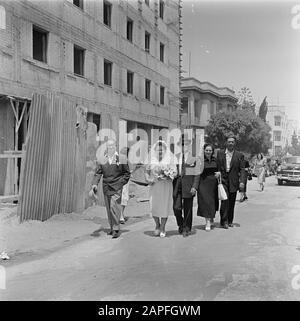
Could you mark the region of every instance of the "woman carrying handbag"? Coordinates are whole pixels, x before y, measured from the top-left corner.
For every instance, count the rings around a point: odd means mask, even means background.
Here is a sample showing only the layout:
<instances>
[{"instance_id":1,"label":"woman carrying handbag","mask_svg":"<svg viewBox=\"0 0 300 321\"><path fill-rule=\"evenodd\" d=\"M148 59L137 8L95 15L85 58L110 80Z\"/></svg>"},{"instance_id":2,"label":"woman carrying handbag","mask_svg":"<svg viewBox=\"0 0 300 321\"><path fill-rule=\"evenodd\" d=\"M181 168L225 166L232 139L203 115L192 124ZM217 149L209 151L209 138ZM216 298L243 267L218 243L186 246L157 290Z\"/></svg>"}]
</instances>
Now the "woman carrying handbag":
<instances>
[{"instance_id":1,"label":"woman carrying handbag","mask_svg":"<svg viewBox=\"0 0 300 321\"><path fill-rule=\"evenodd\" d=\"M210 232L211 227L214 222L215 214L218 209L219 205L218 192L218 182L217 178L218 176L216 173L218 169L215 157L213 156L214 152L214 147L210 144L204 144L204 168L200 178L197 196L198 200L198 208L197 215L205 218L206 222L205 230Z\"/></svg>"}]
</instances>

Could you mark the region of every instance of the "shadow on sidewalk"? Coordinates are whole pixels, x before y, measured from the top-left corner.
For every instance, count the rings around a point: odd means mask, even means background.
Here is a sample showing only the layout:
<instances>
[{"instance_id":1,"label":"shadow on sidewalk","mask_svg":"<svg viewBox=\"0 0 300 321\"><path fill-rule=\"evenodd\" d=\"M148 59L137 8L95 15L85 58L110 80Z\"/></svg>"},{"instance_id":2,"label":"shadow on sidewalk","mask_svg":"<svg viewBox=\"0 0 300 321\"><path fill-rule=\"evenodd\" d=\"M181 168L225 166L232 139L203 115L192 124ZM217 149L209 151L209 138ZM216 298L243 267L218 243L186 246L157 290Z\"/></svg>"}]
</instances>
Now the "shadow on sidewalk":
<instances>
[{"instance_id":1,"label":"shadow on sidewalk","mask_svg":"<svg viewBox=\"0 0 300 321\"><path fill-rule=\"evenodd\" d=\"M194 228L200 230L204 230L205 232L205 226L207 225L203 224L201 225L195 225ZM219 224L221 223L214 223L214 224L211 229L212 229L212 230L217 228L218 229L223 229L223 227ZM234 227L239 227L242 226L238 223L233 223ZM230 227L229 228L230 230Z\"/></svg>"},{"instance_id":2,"label":"shadow on sidewalk","mask_svg":"<svg viewBox=\"0 0 300 321\"><path fill-rule=\"evenodd\" d=\"M94 231L94 232L89 235L95 237L100 237L102 235L107 235L107 233L111 231L110 230L109 228L101 228ZM131 230L125 229L121 229L121 234L129 232ZM104 234L102 233L101 235L101 232L104 232Z\"/></svg>"}]
</instances>

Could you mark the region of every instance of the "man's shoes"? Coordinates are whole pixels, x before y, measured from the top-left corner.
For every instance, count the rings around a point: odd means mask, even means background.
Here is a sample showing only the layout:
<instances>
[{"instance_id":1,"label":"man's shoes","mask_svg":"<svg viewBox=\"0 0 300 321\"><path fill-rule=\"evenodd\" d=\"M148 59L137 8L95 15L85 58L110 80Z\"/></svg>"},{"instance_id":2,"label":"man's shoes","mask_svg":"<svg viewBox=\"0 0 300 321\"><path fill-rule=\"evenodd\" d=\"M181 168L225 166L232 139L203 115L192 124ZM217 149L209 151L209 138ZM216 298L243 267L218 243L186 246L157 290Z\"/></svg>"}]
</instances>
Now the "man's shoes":
<instances>
[{"instance_id":1,"label":"man's shoes","mask_svg":"<svg viewBox=\"0 0 300 321\"><path fill-rule=\"evenodd\" d=\"M227 223L226 223L222 226L224 229L228 229L229 228Z\"/></svg>"},{"instance_id":2,"label":"man's shoes","mask_svg":"<svg viewBox=\"0 0 300 321\"><path fill-rule=\"evenodd\" d=\"M107 231L107 235L113 235L113 231L111 229L108 233Z\"/></svg>"},{"instance_id":3,"label":"man's shoes","mask_svg":"<svg viewBox=\"0 0 300 321\"><path fill-rule=\"evenodd\" d=\"M235 224L231 223L227 225L230 227L234 227L234 225Z\"/></svg>"},{"instance_id":4,"label":"man's shoes","mask_svg":"<svg viewBox=\"0 0 300 321\"><path fill-rule=\"evenodd\" d=\"M120 230L116 231L115 229L112 234L112 238L117 238L121 235Z\"/></svg>"},{"instance_id":5,"label":"man's shoes","mask_svg":"<svg viewBox=\"0 0 300 321\"><path fill-rule=\"evenodd\" d=\"M184 236L182 237L187 237L189 235L187 230L185 229L184 228L182 235Z\"/></svg>"},{"instance_id":6,"label":"man's shoes","mask_svg":"<svg viewBox=\"0 0 300 321\"><path fill-rule=\"evenodd\" d=\"M179 227L178 229L178 233L181 234L183 233L183 227Z\"/></svg>"}]
</instances>

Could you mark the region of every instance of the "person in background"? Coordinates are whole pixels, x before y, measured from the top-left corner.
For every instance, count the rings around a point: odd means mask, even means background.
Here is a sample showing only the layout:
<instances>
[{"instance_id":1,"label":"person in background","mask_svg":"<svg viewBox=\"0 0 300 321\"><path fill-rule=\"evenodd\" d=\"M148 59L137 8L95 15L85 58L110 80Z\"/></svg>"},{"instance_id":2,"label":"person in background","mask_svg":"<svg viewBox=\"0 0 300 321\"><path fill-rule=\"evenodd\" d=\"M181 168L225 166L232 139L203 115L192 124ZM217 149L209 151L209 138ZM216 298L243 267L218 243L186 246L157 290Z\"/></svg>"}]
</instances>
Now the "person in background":
<instances>
[{"instance_id":1,"label":"person in background","mask_svg":"<svg viewBox=\"0 0 300 321\"><path fill-rule=\"evenodd\" d=\"M123 156L118 154L116 150L116 142L110 138L106 143L107 145L107 150L103 157L98 162L92 182L92 188L90 192L96 194L99 182L103 175L103 192L110 230L107 234L112 236L112 238L118 238L120 235L120 218L122 210L121 205L122 187L127 184L130 178L130 172L127 160Z\"/></svg>"},{"instance_id":2,"label":"person in background","mask_svg":"<svg viewBox=\"0 0 300 321\"><path fill-rule=\"evenodd\" d=\"M243 183L244 183L244 187L241 191L240 189L240 202L242 202L248 199L246 192L247 192L247 183L248 179L252 179L251 171L250 166L250 164L247 158L244 158L245 175Z\"/></svg>"},{"instance_id":3,"label":"person in background","mask_svg":"<svg viewBox=\"0 0 300 321\"><path fill-rule=\"evenodd\" d=\"M244 167L243 154L235 150L236 139L233 135L229 135L226 140L226 146L225 150L220 150L217 155L218 175L221 175L221 180L229 199L221 201L220 216L221 217L220 224L222 228L228 229L228 227L233 227L234 211L235 203L236 199L237 191L244 188L245 172Z\"/></svg>"},{"instance_id":4,"label":"person in background","mask_svg":"<svg viewBox=\"0 0 300 321\"><path fill-rule=\"evenodd\" d=\"M216 173L218 170L216 158L214 156L214 148L212 144L204 144L204 168L202 173L200 177L199 185L197 189L198 207L197 215L205 218L206 222L205 230L210 231L212 226L214 223L215 214L218 209L219 205L218 192L218 182Z\"/></svg>"},{"instance_id":5,"label":"person in background","mask_svg":"<svg viewBox=\"0 0 300 321\"><path fill-rule=\"evenodd\" d=\"M262 153L258 153L255 162L255 169L257 173L257 181L259 185L260 191L263 191L264 189L265 180L266 174L266 162L264 158Z\"/></svg>"},{"instance_id":6,"label":"person in background","mask_svg":"<svg viewBox=\"0 0 300 321\"><path fill-rule=\"evenodd\" d=\"M129 180L127 184L123 186L122 190L121 203L122 209L120 217L120 224L125 224L126 220L125 216L124 215L125 208L128 204L129 198L129 186L130 182ZM129 150L128 146L127 148L123 148L119 153L123 155L128 159ZM128 164L130 172L132 173L133 167L132 169L132 165L128 162Z\"/></svg>"}]
</instances>

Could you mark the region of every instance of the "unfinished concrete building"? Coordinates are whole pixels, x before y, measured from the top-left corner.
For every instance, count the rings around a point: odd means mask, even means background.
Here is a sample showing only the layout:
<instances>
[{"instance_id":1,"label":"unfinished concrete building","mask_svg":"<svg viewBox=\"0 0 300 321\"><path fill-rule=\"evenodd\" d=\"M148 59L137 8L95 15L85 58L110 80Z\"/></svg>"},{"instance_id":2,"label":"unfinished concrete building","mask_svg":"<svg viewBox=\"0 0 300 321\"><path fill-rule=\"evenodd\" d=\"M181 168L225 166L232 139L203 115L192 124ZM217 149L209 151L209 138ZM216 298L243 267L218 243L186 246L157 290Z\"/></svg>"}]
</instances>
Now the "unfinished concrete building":
<instances>
[{"instance_id":1,"label":"unfinished concrete building","mask_svg":"<svg viewBox=\"0 0 300 321\"><path fill-rule=\"evenodd\" d=\"M33 92L44 93L48 91L61 94L77 104L88 109L88 121L95 123L98 130L102 128L112 128L118 136L119 121L122 121L128 132L135 128L141 128L149 132L153 128L172 128L178 126L179 116L179 13L180 9L178 1L174 0L55 0L22 0L6 1L0 0L0 156L0 194L17 194L22 146L25 140L27 125L30 120L30 101Z\"/></svg>"}]
</instances>

